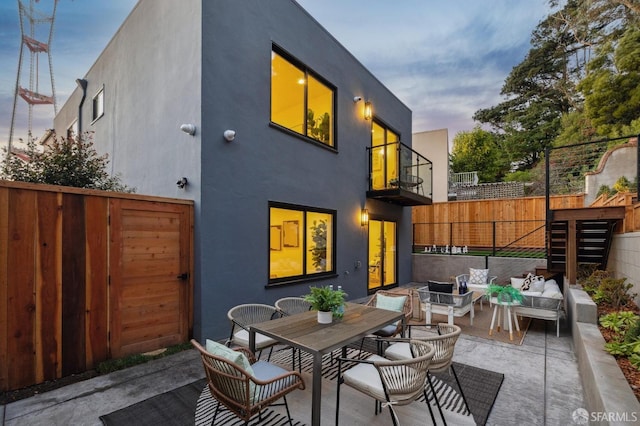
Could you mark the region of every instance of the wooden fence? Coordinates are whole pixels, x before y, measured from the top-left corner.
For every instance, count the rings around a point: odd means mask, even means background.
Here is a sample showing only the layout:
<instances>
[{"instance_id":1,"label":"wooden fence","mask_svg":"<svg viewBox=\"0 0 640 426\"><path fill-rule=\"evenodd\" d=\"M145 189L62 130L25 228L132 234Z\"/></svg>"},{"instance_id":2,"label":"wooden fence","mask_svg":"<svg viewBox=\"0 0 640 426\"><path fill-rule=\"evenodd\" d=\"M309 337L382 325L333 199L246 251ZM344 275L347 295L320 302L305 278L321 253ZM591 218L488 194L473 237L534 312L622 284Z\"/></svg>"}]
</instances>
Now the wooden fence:
<instances>
[{"instance_id":1,"label":"wooden fence","mask_svg":"<svg viewBox=\"0 0 640 426\"><path fill-rule=\"evenodd\" d=\"M414 246L455 244L481 247L504 246L525 235L531 233L544 224L546 208L546 197L528 197L520 198L456 201L413 207ZM575 196L558 196L550 197L550 209L583 207L584 195ZM533 233L530 238L519 241L518 246L528 247L540 245L544 249L544 229L538 239ZM502 223L495 235L493 224L498 222ZM457 226L450 226L453 222Z\"/></svg>"},{"instance_id":2,"label":"wooden fence","mask_svg":"<svg viewBox=\"0 0 640 426\"><path fill-rule=\"evenodd\" d=\"M0 391L12 390L91 369L104 360L186 341L192 333L192 247L193 201L52 186L0 181Z\"/></svg>"}]
</instances>

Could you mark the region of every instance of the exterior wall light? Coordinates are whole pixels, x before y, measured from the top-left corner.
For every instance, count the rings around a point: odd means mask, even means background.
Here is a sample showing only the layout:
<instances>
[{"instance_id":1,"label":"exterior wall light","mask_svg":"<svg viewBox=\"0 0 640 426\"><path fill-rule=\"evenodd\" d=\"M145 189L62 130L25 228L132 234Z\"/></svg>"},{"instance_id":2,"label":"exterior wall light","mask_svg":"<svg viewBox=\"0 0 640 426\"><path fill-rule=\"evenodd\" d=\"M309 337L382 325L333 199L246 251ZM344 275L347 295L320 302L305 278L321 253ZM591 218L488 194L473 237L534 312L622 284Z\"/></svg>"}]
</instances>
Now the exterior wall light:
<instances>
[{"instance_id":1,"label":"exterior wall light","mask_svg":"<svg viewBox=\"0 0 640 426\"><path fill-rule=\"evenodd\" d=\"M230 142L234 140L236 135L236 131L234 130L225 130L223 133L223 137L224 137L226 141Z\"/></svg>"},{"instance_id":2,"label":"exterior wall light","mask_svg":"<svg viewBox=\"0 0 640 426\"><path fill-rule=\"evenodd\" d=\"M368 225L369 221L369 214L367 209L361 209L360 220L361 226L364 227Z\"/></svg>"},{"instance_id":3,"label":"exterior wall light","mask_svg":"<svg viewBox=\"0 0 640 426\"><path fill-rule=\"evenodd\" d=\"M179 187L177 188L184 189L188 184L188 179L185 177L183 177L177 181L176 184Z\"/></svg>"},{"instance_id":4,"label":"exterior wall light","mask_svg":"<svg viewBox=\"0 0 640 426\"><path fill-rule=\"evenodd\" d=\"M180 130L192 136L195 135L196 131L196 126L193 124L183 124L180 126Z\"/></svg>"},{"instance_id":5,"label":"exterior wall light","mask_svg":"<svg viewBox=\"0 0 640 426\"><path fill-rule=\"evenodd\" d=\"M372 118L373 111L372 110L372 104L370 101L366 101L364 105L364 116L365 120L371 120Z\"/></svg>"},{"instance_id":6,"label":"exterior wall light","mask_svg":"<svg viewBox=\"0 0 640 426\"><path fill-rule=\"evenodd\" d=\"M354 103L358 103L358 102L362 101L362 97L360 96L355 96L353 99Z\"/></svg>"}]
</instances>

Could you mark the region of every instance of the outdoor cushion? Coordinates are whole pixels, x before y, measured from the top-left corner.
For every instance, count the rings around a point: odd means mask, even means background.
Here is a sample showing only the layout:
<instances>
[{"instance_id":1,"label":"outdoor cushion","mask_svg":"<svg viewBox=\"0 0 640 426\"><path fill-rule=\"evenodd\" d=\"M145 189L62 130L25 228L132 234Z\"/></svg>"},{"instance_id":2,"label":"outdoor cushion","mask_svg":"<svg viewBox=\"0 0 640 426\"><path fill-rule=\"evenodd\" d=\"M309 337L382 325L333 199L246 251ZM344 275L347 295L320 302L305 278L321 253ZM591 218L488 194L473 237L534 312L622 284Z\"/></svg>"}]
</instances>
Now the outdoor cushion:
<instances>
[{"instance_id":1,"label":"outdoor cushion","mask_svg":"<svg viewBox=\"0 0 640 426\"><path fill-rule=\"evenodd\" d=\"M511 277L511 286L521 291L524 280L524 278L519 278Z\"/></svg>"},{"instance_id":2,"label":"outdoor cushion","mask_svg":"<svg viewBox=\"0 0 640 426\"><path fill-rule=\"evenodd\" d=\"M539 292L543 292L545 287L545 281L544 277L538 276L531 282L530 289L530 291Z\"/></svg>"},{"instance_id":3,"label":"outdoor cushion","mask_svg":"<svg viewBox=\"0 0 640 426\"><path fill-rule=\"evenodd\" d=\"M232 362L238 366L246 371L249 375L253 375L253 370L251 365L244 353L236 351L226 346L214 341L207 339L205 349L213 355L219 356L228 360Z\"/></svg>"},{"instance_id":4,"label":"outdoor cushion","mask_svg":"<svg viewBox=\"0 0 640 426\"><path fill-rule=\"evenodd\" d=\"M557 299L563 299L563 296L557 283L555 280L552 279L545 282L545 287L543 293L542 291L542 296Z\"/></svg>"},{"instance_id":5,"label":"outdoor cushion","mask_svg":"<svg viewBox=\"0 0 640 426\"><path fill-rule=\"evenodd\" d=\"M489 271L488 269L480 269L470 268L469 280L468 284L473 285L482 285L487 284L488 275Z\"/></svg>"},{"instance_id":6,"label":"outdoor cushion","mask_svg":"<svg viewBox=\"0 0 640 426\"><path fill-rule=\"evenodd\" d=\"M427 283L430 292L449 293L449 294L453 293L453 284L447 282L433 281L428 281Z\"/></svg>"},{"instance_id":7,"label":"outdoor cushion","mask_svg":"<svg viewBox=\"0 0 640 426\"><path fill-rule=\"evenodd\" d=\"M275 340L259 333L256 333L255 338L255 348L259 349L275 344L276 342ZM239 345L249 347L249 332L243 329L241 329L235 333L233 341Z\"/></svg>"},{"instance_id":8,"label":"outdoor cushion","mask_svg":"<svg viewBox=\"0 0 640 426\"><path fill-rule=\"evenodd\" d=\"M526 291L530 290L531 284L535 278L533 274L529 273L522 282L521 291Z\"/></svg>"},{"instance_id":9,"label":"outdoor cushion","mask_svg":"<svg viewBox=\"0 0 640 426\"><path fill-rule=\"evenodd\" d=\"M377 369L371 364L360 363L346 371L343 375L344 383L362 391L362 392L382 401L386 400L385 394L381 379ZM400 404L406 403L415 399L415 392L410 392L406 394L394 394L392 398ZM390 361L380 356L374 355L366 359L369 361Z\"/></svg>"},{"instance_id":10,"label":"outdoor cushion","mask_svg":"<svg viewBox=\"0 0 640 426\"><path fill-rule=\"evenodd\" d=\"M399 312L403 309L407 296L387 296L380 294L376 294L376 307L379 308Z\"/></svg>"},{"instance_id":11,"label":"outdoor cushion","mask_svg":"<svg viewBox=\"0 0 640 426\"><path fill-rule=\"evenodd\" d=\"M288 371L272 363L265 361L258 361L252 365L254 371L253 375L256 379L264 381L269 381L277 377L288 373ZM285 380L281 381L277 383L277 386L273 384L266 388L268 394L262 395L258 395L262 388L261 386L257 385L253 396L255 401L259 396L263 399L267 398L283 389L293 384L296 379L294 375ZM251 383L250 386L255 384Z\"/></svg>"}]
</instances>

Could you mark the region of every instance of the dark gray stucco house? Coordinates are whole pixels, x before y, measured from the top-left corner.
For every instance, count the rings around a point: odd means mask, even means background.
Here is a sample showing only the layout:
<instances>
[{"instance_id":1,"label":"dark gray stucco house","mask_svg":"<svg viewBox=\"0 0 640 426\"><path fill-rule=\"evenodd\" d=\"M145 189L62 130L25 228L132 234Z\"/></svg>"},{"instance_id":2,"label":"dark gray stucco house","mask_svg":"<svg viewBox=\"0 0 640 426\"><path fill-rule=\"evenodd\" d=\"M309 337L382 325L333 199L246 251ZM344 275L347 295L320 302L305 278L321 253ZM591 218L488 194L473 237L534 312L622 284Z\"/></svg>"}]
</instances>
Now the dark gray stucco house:
<instances>
[{"instance_id":1,"label":"dark gray stucco house","mask_svg":"<svg viewBox=\"0 0 640 426\"><path fill-rule=\"evenodd\" d=\"M141 0L84 77L86 93L80 84L55 118L54 126L59 136L72 130L91 133L98 153L108 153L113 173L120 173L125 183L143 194L195 200L194 295L194 334L197 339L226 337L230 327L225 315L230 307L243 303L272 303L280 297L307 293L310 285L341 285L353 299L379 289L410 282L412 230L410 206L431 203L431 166L427 159L411 150L411 111L299 5L292 0ZM184 176L188 182L182 189L176 183ZM360 223L365 209L368 214L368 224Z\"/></svg>"}]
</instances>

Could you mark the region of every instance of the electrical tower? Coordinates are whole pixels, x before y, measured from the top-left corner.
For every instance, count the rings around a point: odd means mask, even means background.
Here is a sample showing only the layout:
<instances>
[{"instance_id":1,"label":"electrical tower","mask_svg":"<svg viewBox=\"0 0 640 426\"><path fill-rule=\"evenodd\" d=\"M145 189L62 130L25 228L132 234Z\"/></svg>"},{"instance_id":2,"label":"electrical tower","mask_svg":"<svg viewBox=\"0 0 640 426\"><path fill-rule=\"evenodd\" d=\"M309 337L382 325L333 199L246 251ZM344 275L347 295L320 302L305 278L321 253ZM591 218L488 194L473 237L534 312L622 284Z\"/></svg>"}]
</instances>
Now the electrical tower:
<instances>
[{"instance_id":1,"label":"electrical tower","mask_svg":"<svg viewBox=\"0 0 640 426\"><path fill-rule=\"evenodd\" d=\"M53 0L52 9L48 14L34 7L34 0L29 0L28 3L18 0L19 17L20 21L21 39L19 58L17 73L7 154L11 154L19 97L25 102L28 108L27 142L32 139L32 132L33 110L35 105L52 105L54 114L57 114L57 109L52 58L50 47L54 31L54 24L58 0ZM41 93L40 81L50 80L51 88L50 95ZM25 85L26 75L23 80L23 65L29 66L28 80ZM46 63L41 64L40 59L46 54ZM25 55L28 50L28 56L25 60ZM41 0L35 0L36 4Z\"/></svg>"}]
</instances>

